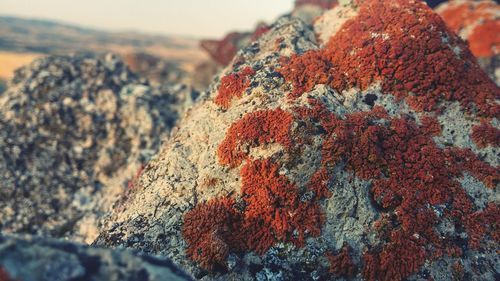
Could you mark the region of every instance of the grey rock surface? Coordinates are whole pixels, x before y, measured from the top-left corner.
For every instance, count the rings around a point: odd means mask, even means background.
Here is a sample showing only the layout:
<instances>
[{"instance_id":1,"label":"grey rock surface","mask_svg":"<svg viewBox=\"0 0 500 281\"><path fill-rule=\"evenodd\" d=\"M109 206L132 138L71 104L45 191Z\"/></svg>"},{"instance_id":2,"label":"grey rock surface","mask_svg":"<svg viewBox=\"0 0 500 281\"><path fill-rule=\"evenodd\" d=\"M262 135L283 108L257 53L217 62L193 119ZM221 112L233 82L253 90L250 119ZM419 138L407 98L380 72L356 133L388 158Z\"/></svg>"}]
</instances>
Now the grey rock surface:
<instances>
[{"instance_id":1,"label":"grey rock surface","mask_svg":"<svg viewBox=\"0 0 500 281\"><path fill-rule=\"evenodd\" d=\"M94 248L70 242L51 240L35 237L26 237L22 238L9 236L0 236L0 271L2 270L13 280L34 281L73 281L77 280L94 281L137 281L141 280L158 281L162 280L181 281L190 281L191 277L178 268L168 259L139 253L128 250L117 250ZM2 276L0 272L0 279L3 281Z\"/></svg>"},{"instance_id":2,"label":"grey rock surface","mask_svg":"<svg viewBox=\"0 0 500 281\"><path fill-rule=\"evenodd\" d=\"M26 233L68 238L89 243L97 236L100 216L109 210L119 194L125 191L129 182L156 151L182 112L193 103L197 95L187 87L171 85L152 87L129 71L123 62L112 54L101 57L95 57L91 55L55 56L40 59L18 70L0 99L0 230L9 233Z\"/></svg>"}]
</instances>

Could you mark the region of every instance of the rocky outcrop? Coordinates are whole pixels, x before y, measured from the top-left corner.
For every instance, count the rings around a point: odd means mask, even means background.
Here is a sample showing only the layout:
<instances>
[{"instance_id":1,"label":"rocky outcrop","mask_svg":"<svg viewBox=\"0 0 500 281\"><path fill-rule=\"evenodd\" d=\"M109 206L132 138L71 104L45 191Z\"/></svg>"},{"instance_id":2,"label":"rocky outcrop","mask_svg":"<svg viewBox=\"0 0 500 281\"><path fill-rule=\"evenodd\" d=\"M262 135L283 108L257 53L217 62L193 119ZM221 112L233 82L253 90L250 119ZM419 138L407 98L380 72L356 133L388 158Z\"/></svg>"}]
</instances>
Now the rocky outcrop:
<instances>
[{"instance_id":1,"label":"rocky outcrop","mask_svg":"<svg viewBox=\"0 0 500 281\"><path fill-rule=\"evenodd\" d=\"M17 238L6 236L0 236L0 280L5 281L71 281L77 280L94 281L128 281L147 280L151 281L158 280L185 281L192 280L188 275L171 263L168 259L146 255L130 251L92 248L72 243L38 238Z\"/></svg>"},{"instance_id":2,"label":"rocky outcrop","mask_svg":"<svg viewBox=\"0 0 500 281\"><path fill-rule=\"evenodd\" d=\"M133 188L116 206L95 243L99 245L128 247L167 256L198 278L204 280L334 280L343 278L357 280L449 280L456 278L475 280L494 280L500 268L497 251L500 240L498 222L500 218L498 192L500 177L498 150L500 90L480 68L467 47L424 2L408 0L384 1L345 1L316 20L313 27L293 17L282 17L260 39L241 51L210 87L210 95L189 111L167 143L145 168Z\"/></svg>"},{"instance_id":3,"label":"rocky outcrop","mask_svg":"<svg viewBox=\"0 0 500 281\"><path fill-rule=\"evenodd\" d=\"M168 135L177 118L194 97L188 88L169 86L159 89L147 85L127 69L123 62L111 55L100 58L82 55L67 57L54 56L37 60L26 67L19 69L0 99L0 230L6 233L28 233L59 237L70 237L77 240L91 242L97 234L98 221L101 215L110 209L117 196L126 190L127 184L158 149L162 139Z\"/></svg>"},{"instance_id":4,"label":"rocky outcrop","mask_svg":"<svg viewBox=\"0 0 500 281\"><path fill-rule=\"evenodd\" d=\"M497 84L500 85L500 5L493 1L479 1L463 0L461 1L452 1L444 3L437 7L436 10L442 17L451 30L455 32L462 38L468 42L471 52L477 57L479 62L482 67Z\"/></svg>"}]
</instances>

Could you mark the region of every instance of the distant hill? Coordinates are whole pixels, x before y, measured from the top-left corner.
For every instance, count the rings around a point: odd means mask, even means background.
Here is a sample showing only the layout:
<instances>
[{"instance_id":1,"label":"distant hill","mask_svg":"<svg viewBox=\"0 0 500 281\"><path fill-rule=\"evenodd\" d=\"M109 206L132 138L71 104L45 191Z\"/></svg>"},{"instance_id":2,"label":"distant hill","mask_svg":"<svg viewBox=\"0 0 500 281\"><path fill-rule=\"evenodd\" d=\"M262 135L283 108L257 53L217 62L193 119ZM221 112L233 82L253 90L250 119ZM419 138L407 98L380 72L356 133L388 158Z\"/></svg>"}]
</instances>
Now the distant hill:
<instances>
[{"instance_id":1,"label":"distant hill","mask_svg":"<svg viewBox=\"0 0 500 281\"><path fill-rule=\"evenodd\" d=\"M47 20L27 19L8 16L0 16L0 49L44 53L59 53L71 51L107 51L108 47L118 45L139 48L149 47L155 45L161 45L168 48L185 48L187 43L194 40L187 39L181 40L187 42L179 42L179 38L170 37L158 35L148 35L135 32L109 32L75 26Z\"/></svg>"},{"instance_id":2,"label":"distant hill","mask_svg":"<svg viewBox=\"0 0 500 281\"><path fill-rule=\"evenodd\" d=\"M131 54L146 54L155 57L157 61L161 60L170 65L176 65L181 69L188 72L192 71L196 65L208 57L198 46L199 40L177 36L172 36L145 34L137 32L112 32L93 29L47 20L21 18L9 16L0 16L0 64L3 68L0 72L0 79L8 80L12 76L13 70L29 62L34 58L50 54L63 55L77 53L94 53L99 54L111 52L127 57Z\"/></svg>"}]
</instances>

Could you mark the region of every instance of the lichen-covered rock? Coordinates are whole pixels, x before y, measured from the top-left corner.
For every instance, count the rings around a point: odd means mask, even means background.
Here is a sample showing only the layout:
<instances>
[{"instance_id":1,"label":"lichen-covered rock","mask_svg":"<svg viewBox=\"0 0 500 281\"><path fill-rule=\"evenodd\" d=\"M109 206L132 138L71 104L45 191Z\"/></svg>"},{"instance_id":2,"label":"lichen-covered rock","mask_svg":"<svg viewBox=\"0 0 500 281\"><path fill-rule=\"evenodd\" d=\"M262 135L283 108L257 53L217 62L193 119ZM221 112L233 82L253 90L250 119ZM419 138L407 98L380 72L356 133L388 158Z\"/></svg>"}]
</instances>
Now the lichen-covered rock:
<instances>
[{"instance_id":1,"label":"lichen-covered rock","mask_svg":"<svg viewBox=\"0 0 500 281\"><path fill-rule=\"evenodd\" d=\"M17 71L8 88L0 97L0 230L8 233L17 232L40 234L56 237L70 236L74 239L90 242L97 236L97 222L101 214L109 210L118 195L126 189L127 183L158 149L162 139L168 135L178 115L189 103L192 97L184 94L190 91L181 87L167 86L161 90L144 84L126 68L122 62L111 54L99 59L84 55L68 57L54 56L40 59Z\"/></svg>"},{"instance_id":2,"label":"lichen-covered rock","mask_svg":"<svg viewBox=\"0 0 500 281\"><path fill-rule=\"evenodd\" d=\"M75 280L98 281L128 281L147 280L151 281L158 280L184 281L193 280L189 276L177 267L168 259L139 253L127 250L116 250L92 248L77 244L67 242L28 237L22 238L6 236L0 236L0 281L71 281Z\"/></svg>"},{"instance_id":3,"label":"lichen-covered rock","mask_svg":"<svg viewBox=\"0 0 500 281\"><path fill-rule=\"evenodd\" d=\"M341 278L359 280L450 280L458 276L471 280L495 280L500 269L498 254L500 209L498 191L500 178L498 141L500 106L500 90L480 68L464 42L446 27L442 19L422 1L403 0L387 1L347 1L327 12L312 26L292 17L282 17L260 39L241 51L211 86L210 95L189 111L167 143L145 168L133 189L116 206L95 244L130 247L167 256L201 280L336 280Z\"/></svg>"},{"instance_id":4,"label":"lichen-covered rock","mask_svg":"<svg viewBox=\"0 0 500 281\"><path fill-rule=\"evenodd\" d=\"M463 0L451 1L442 4L435 9L442 17L450 29L456 32L462 38L468 42L471 52L477 57L480 64L483 68L498 85L500 85L500 5L494 1L485 0L479 1Z\"/></svg>"}]
</instances>

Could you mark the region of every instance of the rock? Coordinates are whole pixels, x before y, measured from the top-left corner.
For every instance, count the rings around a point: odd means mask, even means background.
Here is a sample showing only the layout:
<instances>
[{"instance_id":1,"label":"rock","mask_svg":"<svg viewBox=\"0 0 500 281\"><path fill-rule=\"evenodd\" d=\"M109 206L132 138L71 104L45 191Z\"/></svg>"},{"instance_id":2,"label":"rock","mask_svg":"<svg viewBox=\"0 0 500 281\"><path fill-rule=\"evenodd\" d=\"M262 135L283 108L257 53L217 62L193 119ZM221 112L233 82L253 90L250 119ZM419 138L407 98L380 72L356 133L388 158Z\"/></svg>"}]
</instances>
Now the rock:
<instances>
[{"instance_id":1,"label":"rock","mask_svg":"<svg viewBox=\"0 0 500 281\"><path fill-rule=\"evenodd\" d=\"M366 0L357 5L347 3L328 11L312 26L292 17L282 17L273 24L270 31L241 51L210 87L210 94L190 110L175 132L141 174L134 189L113 210L95 244L110 247L128 247L167 256L200 280L333 280L350 277L355 280L448 280L460 269L466 280L494 280L500 266L497 253L499 240L499 141L500 90L479 67L467 47L424 2L407 0L388 1ZM329 12L346 18L329 17ZM316 37L328 39L318 44Z\"/></svg>"},{"instance_id":2,"label":"rock","mask_svg":"<svg viewBox=\"0 0 500 281\"><path fill-rule=\"evenodd\" d=\"M471 52L477 57L481 66L498 85L500 84L500 5L493 1L479 1L464 0L460 1L451 1L443 3L436 8L436 12L438 12L451 30L455 32L462 38L468 42Z\"/></svg>"},{"instance_id":3,"label":"rock","mask_svg":"<svg viewBox=\"0 0 500 281\"><path fill-rule=\"evenodd\" d=\"M98 221L103 214L110 210L118 195L126 190L128 181L133 178L137 170L144 166L159 147L162 139L168 136L178 116L192 103L196 96L189 88L180 86L164 86L160 89L145 84L127 68L121 60L110 54L99 59L89 55L65 56L53 56L37 60L28 66L17 71L8 88L0 97L0 178L2 183L0 191L0 230L6 233L18 232L69 238L90 243L98 234Z\"/></svg>"},{"instance_id":4,"label":"rock","mask_svg":"<svg viewBox=\"0 0 500 281\"><path fill-rule=\"evenodd\" d=\"M0 236L0 280L47 281L68 281L72 280L105 281L167 280L178 281L185 281L192 280L188 275L178 268L168 259L125 250L116 250L93 248L69 242L51 240L35 237L27 237L23 238L7 236Z\"/></svg>"}]
</instances>

